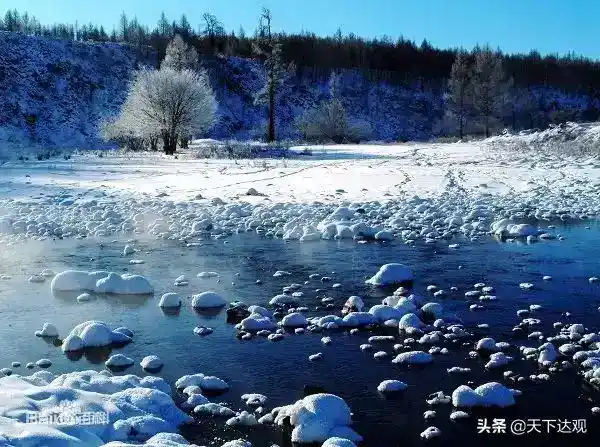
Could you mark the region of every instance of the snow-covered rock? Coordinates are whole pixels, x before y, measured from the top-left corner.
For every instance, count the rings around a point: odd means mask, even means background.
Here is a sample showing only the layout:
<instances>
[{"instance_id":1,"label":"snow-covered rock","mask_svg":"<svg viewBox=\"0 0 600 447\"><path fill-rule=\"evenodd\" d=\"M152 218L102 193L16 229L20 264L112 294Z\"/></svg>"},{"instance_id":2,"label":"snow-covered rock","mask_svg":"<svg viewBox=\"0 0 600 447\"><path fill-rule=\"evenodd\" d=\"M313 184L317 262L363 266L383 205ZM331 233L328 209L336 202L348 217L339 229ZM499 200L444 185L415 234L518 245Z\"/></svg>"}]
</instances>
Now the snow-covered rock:
<instances>
[{"instance_id":1,"label":"snow-covered rock","mask_svg":"<svg viewBox=\"0 0 600 447\"><path fill-rule=\"evenodd\" d=\"M202 309L217 308L225 306L228 302L216 292L208 291L192 296L192 307L198 309Z\"/></svg>"},{"instance_id":2,"label":"snow-covered rock","mask_svg":"<svg viewBox=\"0 0 600 447\"><path fill-rule=\"evenodd\" d=\"M176 308L181 306L182 302L181 296L175 293L170 292L162 295L162 296L159 302L159 307L164 308Z\"/></svg>"},{"instance_id":3,"label":"snow-covered rock","mask_svg":"<svg viewBox=\"0 0 600 447\"><path fill-rule=\"evenodd\" d=\"M292 442L303 443L323 442L332 437L340 437L355 442L360 442L363 438L349 427L352 422L350 409L343 399L337 396L329 394L315 394L306 397L292 405L277 408L273 410L275 424L283 425L287 417L294 428L291 437Z\"/></svg>"},{"instance_id":4,"label":"snow-covered rock","mask_svg":"<svg viewBox=\"0 0 600 447\"><path fill-rule=\"evenodd\" d=\"M408 386L407 384L401 381L397 380L384 380L378 385L377 390L382 393L391 392L397 392L405 390Z\"/></svg>"},{"instance_id":5,"label":"snow-covered rock","mask_svg":"<svg viewBox=\"0 0 600 447\"><path fill-rule=\"evenodd\" d=\"M368 284L378 286L383 286L397 284L412 281L413 279L413 273L411 269L403 264L395 263L389 263L391 264L386 264L380 267L379 271L372 277L365 282Z\"/></svg>"},{"instance_id":6,"label":"snow-covered rock","mask_svg":"<svg viewBox=\"0 0 600 447\"><path fill-rule=\"evenodd\" d=\"M51 323L45 322L41 330L35 331L35 335L39 337L58 337L58 331L56 327Z\"/></svg>"}]
</instances>

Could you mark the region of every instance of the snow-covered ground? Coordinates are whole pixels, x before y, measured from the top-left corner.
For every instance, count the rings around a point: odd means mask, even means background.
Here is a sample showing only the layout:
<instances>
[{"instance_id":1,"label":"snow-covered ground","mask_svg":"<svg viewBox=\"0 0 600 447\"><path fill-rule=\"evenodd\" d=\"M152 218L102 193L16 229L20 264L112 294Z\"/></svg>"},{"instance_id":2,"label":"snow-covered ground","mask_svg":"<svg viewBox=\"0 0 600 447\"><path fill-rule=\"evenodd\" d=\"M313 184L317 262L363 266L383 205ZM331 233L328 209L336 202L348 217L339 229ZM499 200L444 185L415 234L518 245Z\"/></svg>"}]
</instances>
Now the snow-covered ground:
<instances>
[{"instance_id":1,"label":"snow-covered ground","mask_svg":"<svg viewBox=\"0 0 600 447\"><path fill-rule=\"evenodd\" d=\"M575 192L582 188L595 188L600 178L600 161L594 157L579 158L531 152L517 152L493 146L487 142L472 143L309 146L313 154L290 159L238 160L193 159L194 148L175 159L154 153L134 153L127 155L78 155L68 160L58 159L36 162L9 162L1 166L0 193L5 197L30 196L38 192L64 189L80 192L90 190L139 195L167 194L166 200L181 201L194 200L199 194L206 199L217 197L227 201L238 200L253 203L310 203L317 201L326 203L374 201L417 195L424 198L461 191L477 195L538 194ZM249 188L254 188L259 195L248 195ZM300 153L303 147L292 148Z\"/></svg>"},{"instance_id":2,"label":"snow-covered ground","mask_svg":"<svg viewBox=\"0 0 600 447\"><path fill-rule=\"evenodd\" d=\"M207 142L199 141L177 158L145 153L133 154L77 155L69 159L4 163L0 170L0 261L24 239L49 239L54 236L79 238L142 234L189 243L207 232L216 238L238 231L259 230L271 236L304 242L322 239L390 240L439 242L457 249L453 236L462 234L461 244L493 233L506 237L552 237L549 224L555 220L584 220L600 213L600 161L592 156L566 156L535 148L536 140L530 136L498 138L479 142L448 144L342 145L322 146L294 148L298 155L288 159L234 160L202 160L194 158L194 151ZM129 382L101 372L82 379L76 372L59 376L40 374L26 378L18 376L0 377L0 440L36 442L40 445L60 445L66 433L90 446L112 441L143 441L174 432L178 425L191 420L176 407L165 381L129 377ZM416 337L409 344L427 345L427 353L414 345L391 360L400 366L434 362L434 354L448 355L437 345L468 334L460 325L452 324L456 318L434 302L422 304L418 295L405 296L409 290L402 287L370 310L341 317L334 315L305 318L301 306L281 321L281 325L316 332L375 324L397 329L397 333ZM271 411L258 419L244 411L228 421L228 425L282 424L289 415L293 428L292 441L322 442L337 437L359 442L362 437L351 428L351 410L340 397L320 394ZM103 272L69 271L54 276L51 289L109 293L151 293L153 288L144 277ZM52 428L30 433L22 423L27 411L53 413L62 399L107 415L109 424L70 431ZM100 321L88 321L75 327L63 345L65 351L132 340L123 328L113 330ZM493 382L476 388L462 387L451 396L457 407L512 405L518 392ZM259 306L248 307L248 316L236 327L248 341L258 329L272 341L284 340L286 332L275 323L278 316ZM216 377L197 374L182 377L175 385L190 394L187 403L198 413L207 411L201 391L226 391L230 384ZM375 286L400 283L412 278L412 271L400 264L387 264L369 283ZM573 325L553 338L557 342L584 339L586 348L598 348L597 334L587 333L583 325ZM286 287L269 304L301 305L302 284ZM230 299L207 291L195 296L192 307L208 308L225 305ZM557 359L549 345L522 354L550 364ZM493 288L480 284L464 295L490 299ZM591 379L600 376L600 362L591 361L583 365ZM491 357L493 367L500 367L515 359L500 352ZM107 366L126 366L138 360L114 356ZM500 351L506 346L491 339L477 344ZM137 250L126 245L122 257L132 256ZM336 345L330 336L321 338L323 345ZM360 312L359 299L347 305ZM208 271L197 275L201 278L219 276ZM522 325L536 325L535 319L524 319ZM291 274L280 270L272 276L283 277ZM44 271L32 282L44 282ZM436 319L432 327L420 319ZM431 429L425 437L441 434ZM442 393L438 400L451 401ZM373 338L368 342L392 341ZM383 350L375 358L388 356Z\"/></svg>"}]
</instances>

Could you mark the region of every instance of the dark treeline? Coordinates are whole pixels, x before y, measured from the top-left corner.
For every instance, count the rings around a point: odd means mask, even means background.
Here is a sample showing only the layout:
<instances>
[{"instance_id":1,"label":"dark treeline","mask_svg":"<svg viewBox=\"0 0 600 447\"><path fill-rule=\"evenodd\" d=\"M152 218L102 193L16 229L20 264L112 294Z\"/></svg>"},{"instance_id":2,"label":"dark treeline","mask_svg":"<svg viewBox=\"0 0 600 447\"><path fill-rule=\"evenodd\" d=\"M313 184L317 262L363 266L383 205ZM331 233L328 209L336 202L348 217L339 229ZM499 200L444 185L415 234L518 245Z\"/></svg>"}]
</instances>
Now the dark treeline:
<instances>
[{"instance_id":1,"label":"dark treeline","mask_svg":"<svg viewBox=\"0 0 600 447\"><path fill-rule=\"evenodd\" d=\"M311 33L289 34L279 34L284 60L293 61L300 70L313 70L327 76L332 69L350 68L368 71L370 75L394 83L421 81L441 83L447 79L456 55L456 50L434 48L426 40L419 45L402 38L396 40L386 37L375 39L365 39L351 34L345 35L340 30L332 36L322 38ZM69 40L105 42L119 42L145 48L150 47L157 51L159 60L164 56L167 44L178 33L202 55L207 56L218 54L243 57L253 57L253 44L256 40L256 31L249 35L242 29L235 32L227 32L215 16L208 13L204 14L196 30L184 14L178 21L169 21L163 12L153 30L139 23L137 19L121 14L118 23L110 31L93 24L60 24L44 25L26 12L20 13L16 10L9 10L0 21L1 30ZM595 92L600 90L600 63L572 54L560 57L551 55L542 57L539 53L533 51L525 55L504 55L504 65L507 75L513 79L516 86L526 87L536 85L552 86L568 91L589 94L595 97Z\"/></svg>"}]
</instances>

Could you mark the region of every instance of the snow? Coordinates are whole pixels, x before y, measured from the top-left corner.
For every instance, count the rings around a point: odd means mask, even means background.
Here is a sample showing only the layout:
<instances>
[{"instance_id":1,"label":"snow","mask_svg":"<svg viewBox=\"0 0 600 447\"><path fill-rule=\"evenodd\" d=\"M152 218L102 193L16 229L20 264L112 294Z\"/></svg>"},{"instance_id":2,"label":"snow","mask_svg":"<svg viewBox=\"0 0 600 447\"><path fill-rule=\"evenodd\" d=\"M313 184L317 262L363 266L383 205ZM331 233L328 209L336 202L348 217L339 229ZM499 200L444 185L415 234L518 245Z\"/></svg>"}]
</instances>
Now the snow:
<instances>
[{"instance_id":1,"label":"snow","mask_svg":"<svg viewBox=\"0 0 600 447\"><path fill-rule=\"evenodd\" d=\"M253 313L241 321L238 328L248 331L252 331L271 330L277 327L276 323L268 316L264 316L258 313Z\"/></svg>"},{"instance_id":2,"label":"snow","mask_svg":"<svg viewBox=\"0 0 600 447\"><path fill-rule=\"evenodd\" d=\"M176 308L181 306L182 301L179 295L175 293L170 292L162 295L162 296L159 302L159 307L164 308Z\"/></svg>"},{"instance_id":3,"label":"snow","mask_svg":"<svg viewBox=\"0 0 600 447\"><path fill-rule=\"evenodd\" d=\"M163 365L163 361L158 356L154 355L150 355L145 357L144 357L140 363L140 366L145 370L155 370L160 369Z\"/></svg>"},{"instance_id":4,"label":"snow","mask_svg":"<svg viewBox=\"0 0 600 447\"><path fill-rule=\"evenodd\" d=\"M192 375L186 375L179 378L176 382L175 386L179 389L187 388L189 386L198 386L205 390L209 391L220 392L225 391L229 389L229 385L224 381L218 377L210 376L206 376L203 374L196 374Z\"/></svg>"},{"instance_id":5,"label":"snow","mask_svg":"<svg viewBox=\"0 0 600 447\"><path fill-rule=\"evenodd\" d=\"M441 436L441 430L436 427L432 426L431 426L426 429L420 434L420 437L426 440L432 439L432 438Z\"/></svg>"},{"instance_id":6,"label":"snow","mask_svg":"<svg viewBox=\"0 0 600 447\"><path fill-rule=\"evenodd\" d=\"M266 403L267 399L268 398L264 395L255 393L251 393L249 394L245 394L241 396L241 399L249 406L262 406Z\"/></svg>"},{"instance_id":7,"label":"snow","mask_svg":"<svg viewBox=\"0 0 600 447\"><path fill-rule=\"evenodd\" d=\"M344 400L337 396L330 394L314 394L298 401L294 404L274 409L272 413L275 417L275 423L282 426L286 417L290 417L290 422L294 427L291 438L292 442L301 443L323 442L332 437L341 437L358 443L363 439L348 426L352 423L350 409Z\"/></svg>"},{"instance_id":8,"label":"snow","mask_svg":"<svg viewBox=\"0 0 600 447\"><path fill-rule=\"evenodd\" d=\"M140 275L134 275L126 274L120 275L116 273L103 271L90 272L71 270L67 270L56 275L51 282L51 289L53 293L69 291L75 291L125 295L141 295L152 294L154 290L147 279Z\"/></svg>"},{"instance_id":9,"label":"snow","mask_svg":"<svg viewBox=\"0 0 600 447\"><path fill-rule=\"evenodd\" d=\"M235 440L229 441L221 445L221 447L252 447L252 444L248 441L242 439L239 439Z\"/></svg>"},{"instance_id":10,"label":"snow","mask_svg":"<svg viewBox=\"0 0 600 447\"><path fill-rule=\"evenodd\" d=\"M117 368L127 367L131 366L135 363L134 360L122 354L115 354L110 356L110 357L105 363L106 366L110 368L116 367Z\"/></svg>"},{"instance_id":11,"label":"snow","mask_svg":"<svg viewBox=\"0 0 600 447\"><path fill-rule=\"evenodd\" d=\"M51 323L45 322L41 330L35 331L35 335L39 337L58 337L58 331L56 327Z\"/></svg>"},{"instance_id":12,"label":"snow","mask_svg":"<svg viewBox=\"0 0 600 447\"><path fill-rule=\"evenodd\" d=\"M393 363L407 365L418 365L431 363L434 360L431 354L421 351L408 351L398 354L392 361Z\"/></svg>"},{"instance_id":13,"label":"snow","mask_svg":"<svg viewBox=\"0 0 600 447\"><path fill-rule=\"evenodd\" d=\"M192 296L192 307L197 309L210 308L218 308L223 306L227 304L227 301L216 292L208 291Z\"/></svg>"},{"instance_id":14,"label":"snow","mask_svg":"<svg viewBox=\"0 0 600 447\"><path fill-rule=\"evenodd\" d=\"M27 376L13 376L0 378L0 413L4 415L0 420L0 431L8 445L36 445L52 447L66 445L80 445L101 446L111 441L140 442L148 440L159 432L175 432L178 426L192 419L177 408L170 395L170 387L160 378L141 378L131 375L114 377L101 372L93 371L74 372L56 376L46 371ZM47 415L65 410L77 413L85 412L102 413L108 420L108 424L82 425L75 427L67 425L22 424L25 413L32 411ZM163 434L162 438L167 439L169 435ZM177 436L171 439L182 439Z\"/></svg>"},{"instance_id":15,"label":"snow","mask_svg":"<svg viewBox=\"0 0 600 447\"><path fill-rule=\"evenodd\" d=\"M235 416L227 420L226 423L229 426L251 426L258 425L258 422L254 414L250 413L246 411L243 411Z\"/></svg>"},{"instance_id":16,"label":"snow","mask_svg":"<svg viewBox=\"0 0 600 447\"><path fill-rule=\"evenodd\" d=\"M384 380L377 386L377 390L382 393L389 392L396 392L405 390L409 386L402 381L396 380Z\"/></svg>"},{"instance_id":17,"label":"snow","mask_svg":"<svg viewBox=\"0 0 600 447\"><path fill-rule=\"evenodd\" d=\"M389 263L381 266L378 272L372 277L365 282L368 284L376 286L381 286L397 284L413 280L413 273L411 269L403 264L395 263Z\"/></svg>"},{"instance_id":18,"label":"snow","mask_svg":"<svg viewBox=\"0 0 600 447\"><path fill-rule=\"evenodd\" d=\"M201 404L195 407L193 411L198 414L207 414L215 416L228 417L235 416L236 412L225 406L221 404L215 403L208 403L206 404Z\"/></svg>"},{"instance_id":19,"label":"snow","mask_svg":"<svg viewBox=\"0 0 600 447\"><path fill-rule=\"evenodd\" d=\"M329 438L323 443L321 447L356 447L355 443L347 439L336 437L333 437Z\"/></svg>"},{"instance_id":20,"label":"snow","mask_svg":"<svg viewBox=\"0 0 600 447\"><path fill-rule=\"evenodd\" d=\"M462 385L455 389L452 395L452 402L455 407L474 407L478 406L487 407L507 407L515 404L514 396L516 391L508 388L503 385L496 382L489 382L478 387L474 390L468 386Z\"/></svg>"},{"instance_id":21,"label":"snow","mask_svg":"<svg viewBox=\"0 0 600 447\"><path fill-rule=\"evenodd\" d=\"M73 328L67 337L63 340L62 351L73 351L83 348L107 346L116 343L125 343L131 341L131 337L119 332L111 330L104 322L91 320L80 324Z\"/></svg>"},{"instance_id":22,"label":"snow","mask_svg":"<svg viewBox=\"0 0 600 447\"><path fill-rule=\"evenodd\" d=\"M305 316L299 313L295 312L295 313L288 314L284 316L281 322L282 326L290 328L303 327L308 325L308 322Z\"/></svg>"}]
</instances>

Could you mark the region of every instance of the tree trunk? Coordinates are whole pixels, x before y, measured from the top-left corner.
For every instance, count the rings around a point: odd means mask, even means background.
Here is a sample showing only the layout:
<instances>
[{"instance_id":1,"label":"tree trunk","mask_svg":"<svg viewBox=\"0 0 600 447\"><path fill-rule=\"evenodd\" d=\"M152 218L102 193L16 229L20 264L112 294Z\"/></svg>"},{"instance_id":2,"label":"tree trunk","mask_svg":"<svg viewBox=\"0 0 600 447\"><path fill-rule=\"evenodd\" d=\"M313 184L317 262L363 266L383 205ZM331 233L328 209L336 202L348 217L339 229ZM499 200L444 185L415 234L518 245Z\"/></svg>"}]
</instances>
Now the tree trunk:
<instances>
[{"instance_id":1,"label":"tree trunk","mask_svg":"<svg viewBox=\"0 0 600 447\"><path fill-rule=\"evenodd\" d=\"M459 136L460 140L463 140L463 118L462 113L459 118Z\"/></svg>"},{"instance_id":2,"label":"tree trunk","mask_svg":"<svg viewBox=\"0 0 600 447\"><path fill-rule=\"evenodd\" d=\"M150 138L150 150L153 151L158 151L158 137L156 136L154 136Z\"/></svg>"},{"instance_id":3,"label":"tree trunk","mask_svg":"<svg viewBox=\"0 0 600 447\"><path fill-rule=\"evenodd\" d=\"M269 114L268 133L267 142L270 143L275 141L275 86L274 81L271 81L269 88Z\"/></svg>"},{"instance_id":4,"label":"tree trunk","mask_svg":"<svg viewBox=\"0 0 600 447\"><path fill-rule=\"evenodd\" d=\"M182 149L188 149L189 147L189 139L186 137L182 137L180 140L180 145Z\"/></svg>"},{"instance_id":5,"label":"tree trunk","mask_svg":"<svg viewBox=\"0 0 600 447\"><path fill-rule=\"evenodd\" d=\"M166 155L173 155L176 151L177 139L177 135L170 133L164 133L163 136L163 148Z\"/></svg>"}]
</instances>

